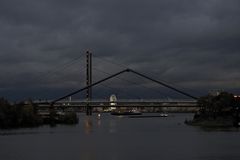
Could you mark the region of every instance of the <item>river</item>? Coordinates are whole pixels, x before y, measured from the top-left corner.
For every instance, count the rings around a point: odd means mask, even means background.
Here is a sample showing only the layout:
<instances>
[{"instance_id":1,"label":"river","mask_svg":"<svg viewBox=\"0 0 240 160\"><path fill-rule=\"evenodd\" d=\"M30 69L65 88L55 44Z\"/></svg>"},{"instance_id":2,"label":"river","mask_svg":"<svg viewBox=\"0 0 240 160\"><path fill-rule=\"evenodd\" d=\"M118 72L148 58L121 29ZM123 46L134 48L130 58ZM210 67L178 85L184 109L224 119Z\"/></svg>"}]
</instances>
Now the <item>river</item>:
<instances>
[{"instance_id":1,"label":"river","mask_svg":"<svg viewBox=\"0 0 240 160\"><path fill-rule=\"evenodd\" d=\"M240 133L237 129L221 130L204 130L198 127L188 126L183 123L186 118L190 119L194 115L190 114L169 114L169 117L161 118L134 118L113 116L107 113L101 115L100 120L95 113L92 117L87 117L83 114L79 114L79 124L73 126L59 125L53 128L46 126L30 129L0 130L0 159L3 160L135 160L198 160L240 160Z\"/></svg>"}]
</instances>

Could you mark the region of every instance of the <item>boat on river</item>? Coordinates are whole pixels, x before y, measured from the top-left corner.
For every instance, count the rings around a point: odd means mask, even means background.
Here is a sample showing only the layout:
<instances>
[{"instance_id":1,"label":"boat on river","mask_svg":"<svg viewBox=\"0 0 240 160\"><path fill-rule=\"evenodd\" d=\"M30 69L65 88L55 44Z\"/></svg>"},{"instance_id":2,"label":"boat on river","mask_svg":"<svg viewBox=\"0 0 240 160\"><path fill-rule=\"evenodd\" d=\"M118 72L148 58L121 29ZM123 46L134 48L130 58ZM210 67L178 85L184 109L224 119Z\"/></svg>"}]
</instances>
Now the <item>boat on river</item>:
<instances>
[{"instance_id":1,"label":"boat on river","mask_svg":"<svg viewBox=\"0 0 240 160\"><path fill-rule=\"evenodd\" d=\"M142 113L140 111L136 110L129 110L125 111L121 110L115 110L111 112L111 115L141 115Z\"/></svg>"},{"instance_id":2,"label":"boat on river","mask_svg":"<svg viewBox=\"0 0 240 160\"><path fill-rule=\"evenodd\" d=\"M160 117L168 117L168 114L166 113L160 113Z\"/></svg>"}]
</instances>

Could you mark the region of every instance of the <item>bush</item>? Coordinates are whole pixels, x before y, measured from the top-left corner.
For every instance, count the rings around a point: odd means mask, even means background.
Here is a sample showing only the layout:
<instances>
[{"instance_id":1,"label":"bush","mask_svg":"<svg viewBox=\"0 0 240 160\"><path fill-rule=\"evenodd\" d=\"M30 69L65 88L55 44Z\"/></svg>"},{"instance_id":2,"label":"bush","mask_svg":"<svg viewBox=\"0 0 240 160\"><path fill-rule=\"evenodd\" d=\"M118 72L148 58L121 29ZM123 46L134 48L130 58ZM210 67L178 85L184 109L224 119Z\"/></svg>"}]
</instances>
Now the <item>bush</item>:
<instances>
[{"instance_id":1,"label":"bush","mask_svg":"<svg viewBox=\"0 0 240 160\"><path fill-rule=\"evenodd\" d=\"M0 128L9 128L28 127L33 127L42 124L42 118L37 115L36 108L32 103L27 104L29 105L24 105L24 103L14 104L10 104L6 99L2 98L0 98Z\"/></svg>"}]
</instances>

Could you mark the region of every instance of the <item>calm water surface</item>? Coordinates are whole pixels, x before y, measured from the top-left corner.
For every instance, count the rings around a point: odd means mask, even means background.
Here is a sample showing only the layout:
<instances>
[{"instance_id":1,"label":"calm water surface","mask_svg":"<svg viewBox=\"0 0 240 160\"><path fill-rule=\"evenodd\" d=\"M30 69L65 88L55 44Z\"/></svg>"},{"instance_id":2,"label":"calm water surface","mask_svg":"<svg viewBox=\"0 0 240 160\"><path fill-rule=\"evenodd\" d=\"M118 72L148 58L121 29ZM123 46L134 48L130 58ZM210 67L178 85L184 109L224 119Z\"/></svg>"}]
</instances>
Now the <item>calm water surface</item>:
<instances>
[{"instance_id":1,"label":"calm water surface","mask_svg":"<svg viewBox=\"0 0 240 160\"><path fill-rule=\"evenodd\" d=\"M183 123L186 118L190 119L193 114L173 114L166 118L138 118L118 117L103 113L99 121L96 114L89 118L80 113L80 120L78 125L74 126L59 126L52 128L47 126L31 129L5 130L0 130L0 159L3 160L134 160L132 159L141 160L203 160L240 160L240 131L236 130L214 131L207 131L196 127L188 126Z\"/></svg>"}]
</instances>

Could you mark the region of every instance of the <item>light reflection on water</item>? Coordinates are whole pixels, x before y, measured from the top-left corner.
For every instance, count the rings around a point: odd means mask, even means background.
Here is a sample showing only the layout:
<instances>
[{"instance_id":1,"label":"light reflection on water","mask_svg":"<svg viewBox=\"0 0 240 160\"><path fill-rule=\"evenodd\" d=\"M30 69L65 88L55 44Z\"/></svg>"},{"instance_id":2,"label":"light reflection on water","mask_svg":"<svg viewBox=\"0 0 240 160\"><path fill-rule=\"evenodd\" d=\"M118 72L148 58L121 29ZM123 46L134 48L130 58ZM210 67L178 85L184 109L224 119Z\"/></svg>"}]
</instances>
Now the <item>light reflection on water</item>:
<instances>
[{"instance_id":1,"label":"light reflection on water","mask_svg":"<svg viewBox=\"0 0 240 160\"><path fill-rule=\"evenodd\" d=\"M84 122L84 129L86 134L90 134L92 131L93 123L92 125L92 120L90 116L86 116Z\"/></svg>"},{"instance_id":2,"label":"light reflection on water","mask_svg":"<svg viewBox=\"0 0 240 160\"><path fill-rule=\"evenodd\" d=\"M153 160L164 159L168 159L172 160L179 159L188 160L192 159L197 160L240 160L240 155L239 151L240 145L240 134L237 129L228 131L216 130L207 131L196 127L187 126L183 123L186 118L191 118L192 114L173 114L166 118L138 118L118 117L107 114L101 114L100 118L95 114L92 116L87 116L80 114L79 125L69 126L60 125L53 128L46 126L30 129L4 130L0 130L0 160L40 160L45 159L64 160L68 159L75 160L103 160L129 160L135 159L142 160L149 159Z\"/></svg>"}]
</instances>

